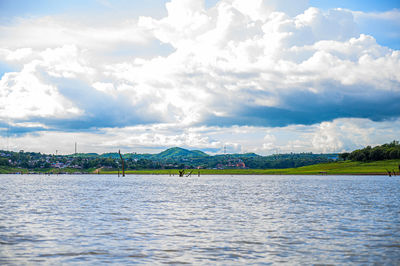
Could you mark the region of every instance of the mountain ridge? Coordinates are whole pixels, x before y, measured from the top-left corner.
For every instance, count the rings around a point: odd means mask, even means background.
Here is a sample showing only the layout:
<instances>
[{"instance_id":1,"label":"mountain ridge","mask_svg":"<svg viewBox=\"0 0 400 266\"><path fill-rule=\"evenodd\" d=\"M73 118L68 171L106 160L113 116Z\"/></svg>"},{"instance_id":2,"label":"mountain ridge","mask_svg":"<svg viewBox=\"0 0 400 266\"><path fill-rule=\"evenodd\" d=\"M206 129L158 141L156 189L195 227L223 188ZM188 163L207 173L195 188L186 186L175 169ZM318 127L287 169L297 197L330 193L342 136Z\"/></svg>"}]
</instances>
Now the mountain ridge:
<instances>
[{"instance_id":1,"label":"mountain ridge","mask_svg":"<svg viewBox=\"0 0 400 266\"><path fill-rule=\"evenodd\" d=\"M155 155L155 157L162 159L175 158L179 157L194 158L208 157L211 156L199 150L190 150L178 147L174 147L166 150Z\"/></svg>"}]
</instances>

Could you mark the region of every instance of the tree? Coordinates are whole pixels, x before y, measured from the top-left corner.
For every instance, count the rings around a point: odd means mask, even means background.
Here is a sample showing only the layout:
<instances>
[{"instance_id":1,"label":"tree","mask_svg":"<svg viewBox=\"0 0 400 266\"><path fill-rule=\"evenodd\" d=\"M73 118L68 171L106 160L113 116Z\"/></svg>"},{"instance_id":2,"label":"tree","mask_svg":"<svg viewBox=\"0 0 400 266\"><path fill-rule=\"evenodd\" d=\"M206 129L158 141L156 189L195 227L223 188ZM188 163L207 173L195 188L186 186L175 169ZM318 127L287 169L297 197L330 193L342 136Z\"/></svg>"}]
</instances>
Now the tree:
<instances>
[{"instance_id":1,"label":"tree","mask_svg":"<svg viewBox=\"0 0 400 266\"><path fill-rule=\"evenodd\" d=\"M9 162L8 159L4 158L0 158L0 166L9 166Z\"/></svg>"},{"instance_id":2,"label":"tree","mask_svg":"<svg viewBox=\"0 0 400 266\"><path fill-rule=\"evenodd\" d=\"M400 158L400 149L391 148L389 151L389 153L388 158L391 159L396 159Z\"/></svg>"},{"instance_id":3,"label":"tree","mask_svg":"<svg viewBox=\"0 0 400 266\"><path fill-rule=\"evenodd\" d=\"M345 161L349 159L350 153L346 152L345 153L339 154L339 157L340 159Z\"/></svg>"},{"instance_id":4,"label":"tree","mask_svg":"<svg viewBox=\"0 0 400 266\"><path fill-rule=\"evenodd\" d=\"M365 148L360 150L356 150L350 153L351 154L347 157L351 160L358 161L368 161L375 160L373 161L392 159L399 159L400 157L400 146L398 141L393 141L393 142L372 148L369 145Z\"/></svg>"},{"instance_id":5,"label":"tree","mask_svg":"<svg viewBox=\"0 0 400 266\"><path fill-rule=\"evenodd\" d=\"M384 149L379 146L375 147L375 148L371 150L370 154L370 158L369 159L374 161L383 160L385 159L384 154Z\"/></svg>"},{"instance_id":6,"label":"tree","mask_svg":"<svg viewBox=\"0 0 400 266\"><path fill-rule=\"evenodd\" d=\"M352 152L349 157L351 160L358 161L365 161L367 157L366 157L365 153L361 150L356 150Z\"/></svg>"}]
</instances>

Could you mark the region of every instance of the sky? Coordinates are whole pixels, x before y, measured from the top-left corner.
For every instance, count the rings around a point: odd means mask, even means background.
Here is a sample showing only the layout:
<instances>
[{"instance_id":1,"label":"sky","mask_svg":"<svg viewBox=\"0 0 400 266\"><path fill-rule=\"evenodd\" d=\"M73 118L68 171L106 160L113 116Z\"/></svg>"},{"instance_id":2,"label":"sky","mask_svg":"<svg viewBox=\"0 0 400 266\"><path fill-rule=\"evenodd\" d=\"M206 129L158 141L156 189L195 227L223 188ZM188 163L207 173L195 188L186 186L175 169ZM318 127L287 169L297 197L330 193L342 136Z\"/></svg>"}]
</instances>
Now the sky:
<instances>
[{"instance_id":1,"label":"sky","mask_svg":"<svg viewBox=\"0 0 400 266\"><path fill-rule=\"evenodd\" d=\"M370 145L374 146L400 139L400 1L371 1L349 0L336 1L296 0L146 0L78 0L65 1L45 0L32 1L14 0L0 0L0 150L21 150L47 153L72 154L77 142L78 152L122 152L155 153L174 146L205 151L210 154L229 153L254 152L263 155L294 152L335 153L350 151Z\"/></svg>"}]
</instances>

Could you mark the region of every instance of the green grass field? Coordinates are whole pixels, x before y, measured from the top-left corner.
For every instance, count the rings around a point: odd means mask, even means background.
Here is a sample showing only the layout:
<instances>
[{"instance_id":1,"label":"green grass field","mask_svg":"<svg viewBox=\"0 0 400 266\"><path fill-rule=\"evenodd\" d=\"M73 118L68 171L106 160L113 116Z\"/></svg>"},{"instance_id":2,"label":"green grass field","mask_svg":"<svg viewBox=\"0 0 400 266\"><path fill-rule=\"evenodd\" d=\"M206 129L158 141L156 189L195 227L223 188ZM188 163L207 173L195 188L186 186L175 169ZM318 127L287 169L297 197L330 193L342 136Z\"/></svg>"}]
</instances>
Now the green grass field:
<instances>
[{"instance_id":1,"label":"green grass field","mask_svg":"<svg viewBox=\"0 0 400 266\"><path fill-rule=\"evenodd\" d=\"M27 173L28 171L26 169L14 168L4 166L0 166L0 174L18 173Z\"/></svg>"},{"instance_id":2,"label":"green grass field","mask_svg":"<svg viewBox=\"0 0 400 266\"><path fill-rule=\"evenodd\" d=\"M32 170L20 168L14 168L10 167L0 166L0 174L10 174L19 173L26 174L30 173L43 174L50 174L48 173L54 174L65 173L69 174L80 173L91 173L95 170L94 168L85 170L79 170L71 168L65 168L61 169L55 168L35 169Z\"/></svg>"},{"instance_id":3,"label":"green grass field","mask_svg":"<svg viewBox=\"0 0 400 266\"><path fill-rule=\"evenodd\" d=\"M327 174L334 175L339 174L362 175L371 174L382 175L386 175L387 173L386 169L391 171L395 170L397 175L399 171L400 160L389 160L385 161L378 161L365 163L361 162L356 162L350 161L319 164L296 168L280 169L200 169L200 175L276 175L304 175ZM125 172L128 174L162 174L167 175L171 174L178 175L178 170L130 170ZM117 171L101 171L100 174L117 174ZM192 175L198 175L198 170L196 169L192 171ZM192 170L186 170L185 173L188 173Z\"/></svg>"},{"instance_id":4,"label":"green grass field","mask_svg":"<svg viewBox=\"0 0 400 266\"><path fill-rule=\"evenodd\" d=\"M345 161L312 165L297 168L279 169L200 169L200 175L316 175L320 174L337 175L342 175L346 174L353 175L387 175L387 170L393 171L395 169L396 175L400 175L399 170L400 160L388 160L384 161L378 161L363 163L364 162ZM39 171L29 171L24 169L4 167L0 167L0 174L15 173L19 172L26 173L30 172L43 173L51 173L55 174L60 172L73 174L78 171L75 169L42 169ZM165 170L130 170L126 171L126 174L134 174L138 175L143 174L174 175L178 175L178 170L174 169L172 170L163 169ZM100 174L117 174L119 171L108 171L104 170L100 170ZM97 173L97 170L93 169L89 169L83 172L86 173ZM198 175L198 170L194 168L192 175ZM185 171L185 175L186 175L193 170L189 169Z\"/></svg>"}]
</instances>

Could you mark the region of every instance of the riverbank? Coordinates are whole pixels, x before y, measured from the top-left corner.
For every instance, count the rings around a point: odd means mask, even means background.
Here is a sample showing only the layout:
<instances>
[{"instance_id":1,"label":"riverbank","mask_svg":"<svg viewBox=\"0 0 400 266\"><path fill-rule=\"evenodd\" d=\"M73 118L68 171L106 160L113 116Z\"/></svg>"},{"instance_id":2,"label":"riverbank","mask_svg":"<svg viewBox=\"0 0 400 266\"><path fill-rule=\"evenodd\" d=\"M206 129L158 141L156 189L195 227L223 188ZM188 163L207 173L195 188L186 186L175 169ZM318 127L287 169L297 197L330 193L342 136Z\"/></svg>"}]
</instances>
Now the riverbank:
<instances>
[{"instance_id":1,"label":"riverbank","mask_svg":"<svg viewBox=\"0 0 400 266\"><path fill-rule=\"evenodd\" d=\"M387 175L387 170L395 171L396 175L400 175L399 170L400 160L388 160L386 161L378 161L365 163L361 162L346 161L312 165L297 168L277 169L199 169L189 169L185 170L185 175L192 173L192 175L198 175L200 170L200 175L322 175L320 174L327 175ZM164 169L160 170L133 170L126 171L126 174L155 174L174 175L178 175L178 170L174 169L173 170ZM101 171L102 174L118 174L118 171Z\"/></svg>"},{"instance_id":2,"label":"riverbank","mask_svg":"<svg viewBox=\"0 0 400 266\"><path fill-rule=\"evenodd\" d=\"M330 175L387 175L387 170L394 171L399 175L399 170L400 160L387 160L385 161L378 161L363 163L364 162L345 161L311 165L297 168L277 169L199 169L188 169L184 172L187 176L190 172L194 175L198 175L200 170L200 175L319 175L323 174ZM161 170L130 170L126 171L126 174L153 174L174 175L178 175L178 170L174 169L163 169ZM118 174L118 171L100 171L101 174Z\"/></svg>"},{"instance_id":3,"label":"riverbank","mask_svg":"<svg viewBox=\"0 0 400 266\"><path fill-rule=\"evenodd\" d=\"M191 175L204 175L388 175L387 171L395 171L395 175L400 175L399 171L400 160L388 160L384 161L365 162L343 161L330 163L318 164L296 168L278 169L193 169L185 169L185 176L191 173ZM14 168L6 168L2 167L0 170L0 174L15 173L21 173L26 174L30 173L45 174L58 174L62 173L67 174L113 174L117 175L118 171L114 170L98 169L79 170L75 169L46 169L39 171L35 171L26 169ZM150 169L148 170L129 170L124 173L131 175L147 175L151 174L166 175L178 175L178 169L166 169L154 170Z\"/></svg>"}]
</instances>

